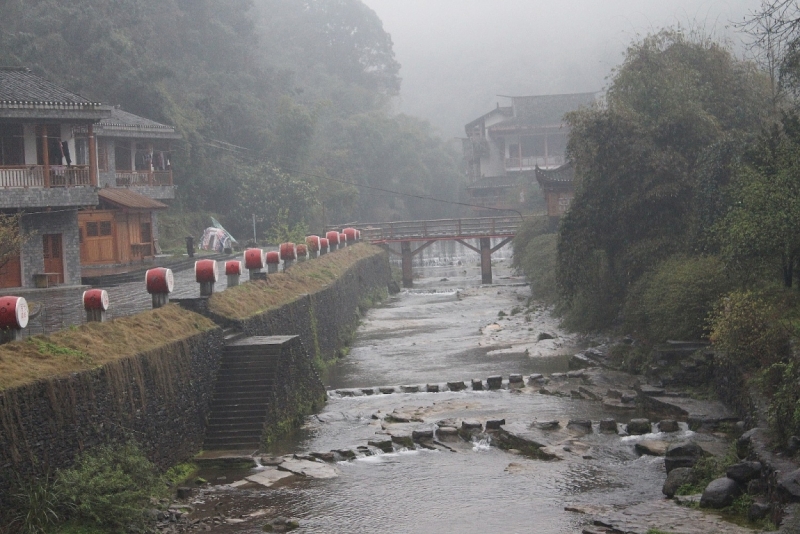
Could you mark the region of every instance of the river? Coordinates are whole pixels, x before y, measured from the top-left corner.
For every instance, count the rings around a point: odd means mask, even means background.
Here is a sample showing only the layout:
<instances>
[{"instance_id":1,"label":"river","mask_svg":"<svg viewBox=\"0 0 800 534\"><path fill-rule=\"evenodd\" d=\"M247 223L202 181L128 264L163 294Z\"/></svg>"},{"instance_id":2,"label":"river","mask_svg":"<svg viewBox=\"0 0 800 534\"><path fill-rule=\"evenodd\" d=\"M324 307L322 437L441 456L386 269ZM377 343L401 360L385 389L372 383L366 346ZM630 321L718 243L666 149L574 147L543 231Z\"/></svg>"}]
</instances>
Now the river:
<instances>
[{"instance_id":1,"label":"river","mask_svg":"<svg viewBox=\"0 0 800 534\"><path fill-rule=\"evenodd\" d=\"M442 419L499 419L526 425L537 421L560 420L562 461L532 459L494 447L490 439L449 442L449 448L418 449L366 456L336 464L337 478L292 480L281 486L229 488L226 484L246 473L205 474L216 487L202 493L195 506L222 513L223 520L212 529L216 532L262 532L263 518L281 515L298 519L301 533L441 532L576 533L589 523L589 516L564 510L572 506L618 506L660 499L665 473L662 458L637 455L633 445L639 438L594 432L575 436L565 429L568 420L614 417L621 423L635 414L608 413L601 402L539 393L537 388L403 393L401 386L435 384L473 379L499 375L567 372L567 356L579 350L585 341L561 331L547 309L528 300L530 291L523 279L512 275L506 259L496 260L494 286L480 286L480 267L470 258L427 263L413 289L405 290L365 315L348 356L333 366L324 380L330 392L329 403L278 453L305 453L357 447L380 435L388 425L381 417L394 411L415 413L428 425ZM691 434L683 424L681 431L672 435L652 434L645 437L678 441ZM380 394L378 386L394 386L395 393ZM554 338L537 341L543 331ZM367 387L375 394L360 394ZM231 525L223 517L236 518Z\"/></svg>"}]
</instances>

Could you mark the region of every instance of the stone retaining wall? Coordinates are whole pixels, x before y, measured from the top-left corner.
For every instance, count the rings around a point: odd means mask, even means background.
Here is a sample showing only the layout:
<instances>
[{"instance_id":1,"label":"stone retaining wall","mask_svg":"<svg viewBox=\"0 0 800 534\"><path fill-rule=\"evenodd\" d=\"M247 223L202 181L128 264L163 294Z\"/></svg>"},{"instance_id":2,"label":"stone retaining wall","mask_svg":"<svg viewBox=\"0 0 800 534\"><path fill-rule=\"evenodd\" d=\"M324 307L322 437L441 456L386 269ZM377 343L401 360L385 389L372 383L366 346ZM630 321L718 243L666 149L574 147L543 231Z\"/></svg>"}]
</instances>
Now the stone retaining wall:
<instances>
[{"instance_id":1,"label":"stone retaining wall","mask_svg":"<svg viewBox=\"0 0 800 534\"><path fill-rule=\"evenodd\" d=\"M40 381L30 385L0 392L0 500L17 478L24 480L52 473L57 469L71 465L79 452L104 444L134 440L157 466L168 467L189 458L202 447L204 427L223 342L222 329L216 328L184 340L85 372L75 373L68 377Z\"/></svg>"},{"instance_id":2,"label":"stone retaining wall","mask_svg":"<svg viewBox=\"0 0 800 534\"><path fill-rule=\"evenodd\" d=\"M230 319L206 312L216 322L237 328L248 336L299 335L304 345L314 359L326 362L335 358L339 350L348 343L358 323L359 304L378 292L385 292L392 275L386 253L381 253L359 260L334 282L318 292L303 295L287 304L246 319Z\"/></svg>"}]
</instances>

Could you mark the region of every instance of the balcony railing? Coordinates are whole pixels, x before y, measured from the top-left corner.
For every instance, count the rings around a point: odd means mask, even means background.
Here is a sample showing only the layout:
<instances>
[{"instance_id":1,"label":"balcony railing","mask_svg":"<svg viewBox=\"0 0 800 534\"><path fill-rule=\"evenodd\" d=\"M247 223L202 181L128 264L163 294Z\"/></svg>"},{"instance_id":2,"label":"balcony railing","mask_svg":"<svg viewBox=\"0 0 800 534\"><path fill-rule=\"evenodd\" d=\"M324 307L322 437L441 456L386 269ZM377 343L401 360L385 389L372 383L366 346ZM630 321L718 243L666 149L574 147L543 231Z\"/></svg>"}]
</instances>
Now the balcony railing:
<instances>
[{"instance_id":1,"label":"balcony railing","mask_svg":"<svg viewBox=\"0 0 800 534\"><path fill-rule=\"evenodd\" d=\"M172 170L168 171L138 171L116 172L116 185L121 187L128 186L173 186L172 175Z\"/></svg>"},{"instance_id":2,"label":"balcony railing","mask_svg":"<svg viewBox=\"0 0 800 534\"><path fill-rule=\"evenodd\" d=\"M89 166L49 166L49 180L45 182L45 175L44 166L34 165L23 165L21 166L0 166L0 188L32 188L86 186L92 185Z\"/></svg>"},{"instance_id":3,"label":"balcony railing","mask_svg":"<svg viewBox=\"0 0 800 534\"><path fill-rule=\"evenodd\" d=\"M553 155L546 158L544 157L513 157L505 159L505 170L511 170L532 169L536 166L543 168L563 165L565 163L565 159L563 155Z\"/></svg>"}]
</instances>

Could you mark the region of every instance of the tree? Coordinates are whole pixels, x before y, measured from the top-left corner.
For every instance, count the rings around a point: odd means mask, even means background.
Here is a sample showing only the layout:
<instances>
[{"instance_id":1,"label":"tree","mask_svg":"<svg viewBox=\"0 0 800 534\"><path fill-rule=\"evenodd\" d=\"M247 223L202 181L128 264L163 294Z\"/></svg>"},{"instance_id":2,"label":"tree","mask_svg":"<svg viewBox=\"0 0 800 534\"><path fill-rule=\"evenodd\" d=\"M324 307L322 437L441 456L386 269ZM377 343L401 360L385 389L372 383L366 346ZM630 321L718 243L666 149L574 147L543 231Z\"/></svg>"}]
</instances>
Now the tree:
<instances>
[{"instance_id":1,"label":"tree","mask_svg":"<svg viewBox=\"0 0 800 534\"><path fill-rule=\"evenodd\" d=\"M738 61L723 47L707 39L691 39L676 31L663 31L629 47L624 63L618 68L608 90L605 105L568 114L567 118L572 129L567 153L575 161L577 189L571 208L561 222L558 247L558 284L572 316L595 317L585 326L602 327L615 317L629 288L639 277L672 254L697 252L716 220L719 203L714 196L730 179L730 151L720 149L728 145L738 146L760 128L768 99L768 80L751 64Z\"/></svg>"},{"instance_id":2,"label":"tree","mask_svg":"<svg viewBox=\"0 0 800 534\"><path fill-rule=\"evenodd\" d=\"M747 153L746 164L741 167L731 189L731 209L719 225L722 250L730 263L743 271L752 271L753 266L776 263L781 268L784 287L792 287L796 267L800 258L800 235L796 232L800 225L800 163L797 159L800 149L800 119L796 114L786 113L781 124L776 124L763 132L754 148Z\"/></svg>"},{"instance_id":3,"label":"tree","mask_svg":"<svg viewBox=\"0 0 800 534\"><path fill-rule=\"evenodd\" d=\"M20 255L20 249L26 240L26 236L20 230L20 225L21 215L0 215L0 269L2 269L8 262Z\"/></svg>"}]
</instances>

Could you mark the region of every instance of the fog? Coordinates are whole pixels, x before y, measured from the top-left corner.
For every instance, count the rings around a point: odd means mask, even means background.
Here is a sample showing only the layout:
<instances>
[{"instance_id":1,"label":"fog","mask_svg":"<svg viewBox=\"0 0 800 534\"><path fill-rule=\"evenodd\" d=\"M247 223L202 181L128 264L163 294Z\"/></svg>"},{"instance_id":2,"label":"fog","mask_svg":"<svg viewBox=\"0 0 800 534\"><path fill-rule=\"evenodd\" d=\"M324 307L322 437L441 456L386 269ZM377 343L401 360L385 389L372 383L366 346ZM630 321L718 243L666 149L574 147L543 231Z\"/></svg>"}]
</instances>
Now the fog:
<instances>
[{"instance_id":1,"label":"fog","mask_svg":"<svg viewBox=\"0 0 800 534\"><path fill-rule=\"evenodd\" d=\"M759 7L761 0L574 0L545 2L536 0L364 0L379 16L392 37L403 80L401 95L396 104L396 110L429 119L445 136L463 136L463 125L491 109L496 102L507 103L500 95L528 95L602 90L613 68L621 62L625 50L632 41L667 26L677 26L702 32L728 42L739 54L743 54L742 37L731 25Z\"/></svg>"}]
</instances>

